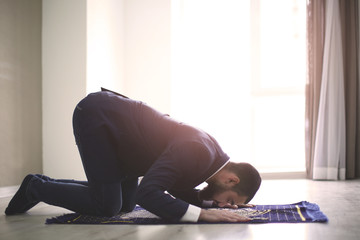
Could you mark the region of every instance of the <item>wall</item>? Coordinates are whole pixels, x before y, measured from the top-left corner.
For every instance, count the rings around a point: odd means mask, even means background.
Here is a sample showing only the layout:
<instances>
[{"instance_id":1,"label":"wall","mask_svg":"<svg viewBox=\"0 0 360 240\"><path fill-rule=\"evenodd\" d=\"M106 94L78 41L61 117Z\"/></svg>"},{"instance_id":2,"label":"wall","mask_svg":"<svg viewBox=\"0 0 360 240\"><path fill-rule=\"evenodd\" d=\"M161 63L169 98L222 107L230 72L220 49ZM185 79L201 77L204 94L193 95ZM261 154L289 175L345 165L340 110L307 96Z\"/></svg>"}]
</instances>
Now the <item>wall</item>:
<instances>
[{"instance_id":1,"label":"wall","mask_svg":"<svg viewBox=\"0 0 360 240\"><path fill-rule=\"evenodd\" d=\"M81 162L72 132L72 114L77 102L81 100L86 94L86 0L47 0L43 2L43 17L42 22L43 26L42 43L43 82L42 86L43 90L42 94L43 116L43 165L44 173L56 178L72 178L83 179L85 175L83 172Z\"/></svg>"},{"instance_id":2,"label":"wall","mask_svg":"<svg viewBox=\"0 0 360 240\"><path fill-rule=\"evenodd\" d=\"M42 121L41 116L41 0L0 0L0 7L0 113L0 187L20 184L25 175L30 172L36 173L42 171L42 156L41 125Z\"/></svg>"},{"instance_id":3,"label":"wall","mask_svg":"<svg viewBox=\"0 0 360 240\"><path fill-rule=\"evenodd\" d=\"M101 87L123 92L124 90L124 35L124 5L123 0L87 0L87 73L87 93L92 92L99 91Z\"/></svg>"},{"instance_id":4,"label":"wall","mask_svg":"<svg viewBox=\"0 0 360 240\"><path fill-rule=\"evenodd\" d=\"M124 29L125 43L125 58L124 62L125 76L125 91L131 97L142 100L161 111L170 113L171 89L171 67L170 62L171 46L170 42L171 32L171 0L154 0L150 1L144 0L126 0L124 6L124 21L125 25Z\"/></svg>"},{"instance_id":5,"label":"wall","mask_svg":"<svg viewBox=\"0 0 360 240\"><path fill-rule=\"evenodd\" d=\"M142 100L164 112L170 112L170 0L104 0L100 1L92 0L46 0L43 4L43 140L43 159L44 173L56 178L69 178L84 179L85 177L73 137L71 122L72 112L77 102L89 92L98 91L101 86L118 91L133 98Z\"/></svg>"},{"instance_id":6,"label":"wall","mask_svg":"<svg viewBox=\"0 0 360 240\"><path fill-rule=\"evenodd\" d=\"M171 1L165 0L106 0L102 1L94 0L87 0L87 93L91 92L98 91L101 86L118 91L133 98L142 100L164 112L170 112L170 91L171 87L170 74L170 25Z\"/></svg>"}]
</instances>

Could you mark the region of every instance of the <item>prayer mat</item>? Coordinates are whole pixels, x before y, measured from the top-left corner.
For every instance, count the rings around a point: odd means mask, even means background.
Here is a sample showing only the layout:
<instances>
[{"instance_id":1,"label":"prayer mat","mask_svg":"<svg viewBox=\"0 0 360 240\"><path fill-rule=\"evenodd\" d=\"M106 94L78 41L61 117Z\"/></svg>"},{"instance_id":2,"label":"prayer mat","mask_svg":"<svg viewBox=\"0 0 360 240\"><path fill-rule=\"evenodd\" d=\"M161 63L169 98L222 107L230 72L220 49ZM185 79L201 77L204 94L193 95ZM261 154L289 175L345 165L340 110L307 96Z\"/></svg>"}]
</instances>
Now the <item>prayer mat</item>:
<instances>
[{"instance_id":1,"label":"prayer mat","mask_svg":"<svg viewBox=\"0 0 360 240\"><path fill-rule=\"evenodd\" d=\"M303 201L298 203L283 205L257 205L252 208L226 209L226 210L234 212L252 219L247 222L239 222L248 224L255 223L293 223L316 222L327 222L328 220L325 214L321 212L319 206L316 204ZM76 213L72 213L52 218L46 219L46 224L150 224L211 224L207 222L198 222L194 223L184 222L173 222L162 219L140 207L138 205L131 213L121 213L113 217L102 217L85 215Z\"/></svg>"}]
</instances>

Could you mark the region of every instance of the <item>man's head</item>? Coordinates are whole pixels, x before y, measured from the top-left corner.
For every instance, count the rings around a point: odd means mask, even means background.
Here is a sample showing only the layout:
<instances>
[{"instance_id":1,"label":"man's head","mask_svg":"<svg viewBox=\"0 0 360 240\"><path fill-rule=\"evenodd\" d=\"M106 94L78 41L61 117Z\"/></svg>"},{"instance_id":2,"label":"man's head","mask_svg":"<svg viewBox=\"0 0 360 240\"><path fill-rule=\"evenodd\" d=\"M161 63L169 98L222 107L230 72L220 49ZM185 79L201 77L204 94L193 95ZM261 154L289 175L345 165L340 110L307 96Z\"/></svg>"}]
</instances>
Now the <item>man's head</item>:
<instances>
[{"instance_id":1,"label":"man's head","mask_svg":"<svg viewBox=\"0 0 360 240\"><path fill-rule=\"evenodd\" d=\"M220 207L227 203L233 205L247 204L254 196L259 188L261 183L261 178L257 170L251 165L247 163L239 163L229 162L225 167L208 180L208 186L203 189L200 193L200 198L207 200L213 200L218 203Z\"/></svg>"}]
</instances>

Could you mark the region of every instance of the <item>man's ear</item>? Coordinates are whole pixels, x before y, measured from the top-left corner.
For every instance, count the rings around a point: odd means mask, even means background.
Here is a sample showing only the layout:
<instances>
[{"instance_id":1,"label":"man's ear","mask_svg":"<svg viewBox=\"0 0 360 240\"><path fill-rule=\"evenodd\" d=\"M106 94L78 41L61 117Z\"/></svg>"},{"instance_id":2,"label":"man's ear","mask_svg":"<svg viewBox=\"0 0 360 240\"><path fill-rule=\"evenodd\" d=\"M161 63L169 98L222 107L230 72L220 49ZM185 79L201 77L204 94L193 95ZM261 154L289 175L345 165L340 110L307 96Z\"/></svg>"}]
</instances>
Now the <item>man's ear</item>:
<instances>
[{"instance_id":1,"label":"man's ear","mask_svg":"<svg viewBox=\"0 0 360 240\"><path fill-rule=\"evenodd\" d=\"M233 186L237 185L240 181L239 177L234 174L232 174L228 176L227 181L226 183L232 186Z\"/></svg>"}]
</instances>

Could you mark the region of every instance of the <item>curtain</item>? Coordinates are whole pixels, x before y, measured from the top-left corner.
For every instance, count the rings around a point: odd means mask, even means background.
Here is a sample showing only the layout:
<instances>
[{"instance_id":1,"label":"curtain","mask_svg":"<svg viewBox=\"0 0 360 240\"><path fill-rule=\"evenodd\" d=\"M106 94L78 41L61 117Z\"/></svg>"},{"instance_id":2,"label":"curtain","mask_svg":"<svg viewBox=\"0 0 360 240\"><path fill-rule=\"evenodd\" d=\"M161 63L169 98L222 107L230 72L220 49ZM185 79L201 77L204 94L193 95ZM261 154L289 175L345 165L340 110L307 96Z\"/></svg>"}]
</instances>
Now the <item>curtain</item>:
<instances>
[{"instance_id":1,"label":"curtain","mask_svg":"<svg viewBox=\"0 0 360 240\"><path fill-rule=\"evenodd\" d=\"M319 106L317 126L315 141L314 157L313 176L314 179L345 179L345 150L346 146L345 141L345 115L344 82L343 56L342 45L341 26L340 21L339 2L336 0L331 0L326 2L325 15L325 32L324 53L321 85Z\"/></svg>"},{"instance_id":2,"label":"curtain","mask_svg":"<svg viewBox=\"0 0 360 240\"><path fill-rule=\"evenodd\" d=\"M358 42L359 35L358 22L358 0L335 0L319 1L308 1L308 73L306 99L306 140L307 174L309 178L316 179L333 180L359 177L359 156L357 152L359 144L359 109Z\"/></svg>"},{"instance_id":3,"label":"curtain","mask_svg":"<svg viewBox=\"0 0 360 240\"><path fill-rule=\"evenodd\" d=\"M307 61L308 71L306 87L306 117L305 125L306 169L308 178L312 178L313 172L313 165L315 142L316 130L318 115L322 70L323 60L323 48L325 28L325 0L309 0L307 7L307 48L308 52L307 56L308 60Z\"/></svg>"},{"instance_id":4,"label":"curtain","mask_svg":"<svg viewBox=\"0 0 360 240\"><path fill-rule=\"evenodd\" d=\"M359 97L359 74L358 70L359 66L359 19L358 12L359 8L358 4L358 0L341 0L340 5L341 23L343 44L344 64L344 77L346 112L346 178L354 178L359 175L356 170L358 164L359 166L359 156L356 152L356 144L360 148L359 143L360 145L359 139L356 139L359 134Z\"/></svg>"}]
</instances>

